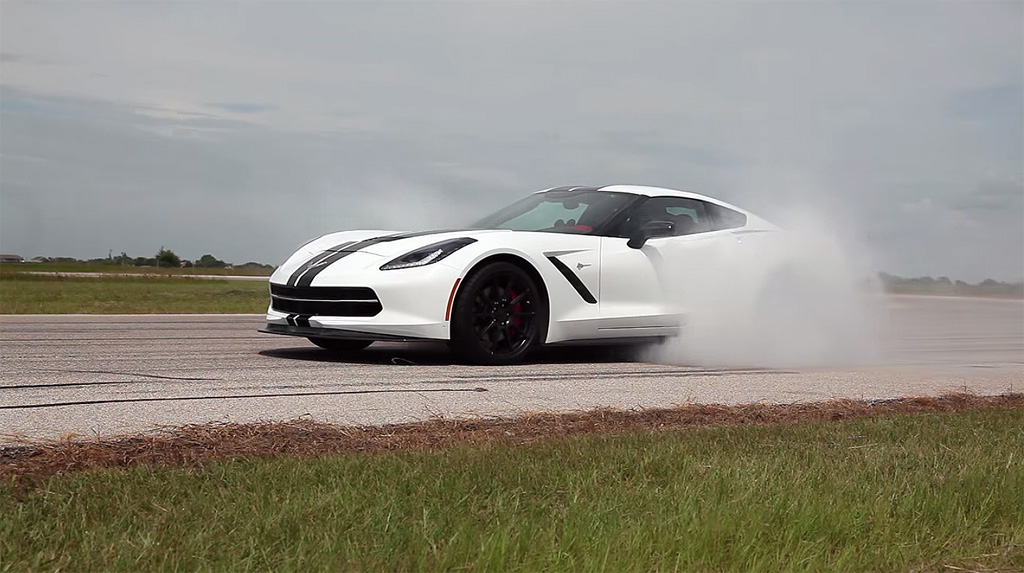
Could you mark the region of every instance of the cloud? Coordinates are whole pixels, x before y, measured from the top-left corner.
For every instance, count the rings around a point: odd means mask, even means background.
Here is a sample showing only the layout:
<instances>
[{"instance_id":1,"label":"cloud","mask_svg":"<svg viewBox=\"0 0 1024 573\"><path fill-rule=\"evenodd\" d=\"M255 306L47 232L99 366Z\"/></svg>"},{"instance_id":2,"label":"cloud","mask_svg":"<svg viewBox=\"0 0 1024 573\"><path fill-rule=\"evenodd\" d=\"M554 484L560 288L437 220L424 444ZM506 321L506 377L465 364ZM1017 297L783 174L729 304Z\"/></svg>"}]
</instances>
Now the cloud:
<instances>
[{"instance_id":1,"label":"cloud","mask_svg":"<svg viewBox=\"0 0 1024 573\"><path fill-rule=\"evenodd\" d=\"M987 121L998 120L1019 123L1024 115L1024 87L1020 84L1005 84L962 91L953 95L949 100L949 108L955 116L972 120Z\"/></svg>"},{"instance_id":2,"label":"cloud","mask_svg":"<svg viewBox=\"0 0 1024 573\"><path fill-rule=\"evenodd\" d=\"M10 65L17 64L35 65L37 66L42 65L46 66L51 65L63 65L64 63L59 61L41 58L21 53L5 52L0 52L0 63L5 63Z\"/></svg>"},{"instance_id":3,"label":"cloud","mask_svg":"<svg viewBox=\"0 0 1024 573\"><path fill-rule=\"evenodd\" d=\"M782 220L794 204L826 204L841 233L864 240L885 271L973 278L1021 276L1021 210L1014 200L1021 179L1024 133L1021 93L1024 46L1020 3L594 3L136 3L3 3L0 30L3 75L0 90L0 189L3 250L26 254L93 256L111 249L144 253L165 244L185 255L212 252L223 259L278 261L297 243L323 232L352 226L426 223L445 214L410 215L411 205L458 205L468 219L535 189L561 184L621 182L656 184L706 192ZM966 225L957 237L947 231L954 224Z\"/></svg>"},{"instance_id":4,"label":"cloud","mask_svg":"<svg viewBox=\"0 0 1024 573\"><path fill-rule=\"evenodd\" d=\"M949 203L950 208L957 210L975 214L977 216L986 218L995 215L1001 215L1011 219L1024 212L1024 183L1018 178L1017 180L987 181L979 185L977 189L970 193L965 193L954 198Z\"/></svg>"},{"instance_id":5,"label":"cloud","mask_svg":"<svg viewBox=\"0 0 1024 573\"><path fill-rule=\"evenodd\" d=\"M209 103L208 106L221 109L232 112L243 113L257 113L270 111L274 111L280 109L278 106L268 104L246 103Z\"/></svg>"}]
</instances>

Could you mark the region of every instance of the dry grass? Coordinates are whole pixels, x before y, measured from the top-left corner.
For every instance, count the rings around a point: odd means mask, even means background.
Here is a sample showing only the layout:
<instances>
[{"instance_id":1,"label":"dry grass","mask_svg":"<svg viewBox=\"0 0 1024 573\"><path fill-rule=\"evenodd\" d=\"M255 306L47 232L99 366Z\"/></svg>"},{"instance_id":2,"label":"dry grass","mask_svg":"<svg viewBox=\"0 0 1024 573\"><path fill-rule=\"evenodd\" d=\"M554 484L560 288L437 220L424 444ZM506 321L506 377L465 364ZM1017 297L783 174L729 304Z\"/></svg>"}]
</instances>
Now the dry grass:
<instances>
[{"instance_id":1,"label":"dry grass","mask_svg":"<svg viewBox=\"0 0 1024 573\"><path fill-rule=\"evenodd\" d=\"M25 484L38 478L86 470L144 465L171 467L201 467L217 460L281 456L306 457L346 452L434 450L466 445L499 443L524 444L564 437L598 433L657 432L704 426L766 425L853 419L894 414L956 412L996 407L1024 408L1024 393L1014 393L997 396L980 396L958 393L934 397L918 397L879 401L840 400L783 405L761 404L733 405L688 405L669 409L623 410L604 409L575 413L537 413L514 418L435 419L414 423L380 426L338 426L305 419L247 424L223 423L185 426L156 433L121 437L61 441L0 448L0 479Z\"/></svg>"},{"instance_id":2,"label":"dry grass","mask_svg":"<svg viewBox=\"0 0 1024 573\"><path fill-rule=\"evenodd\" d=\"M540 414L513 419L444 420L382 427L338 427L302 420L272 424L191 426L151 435L37 445L0 454L0 470L10 475L0 482L0 571L187 571L191 570L350 571L1024 571L1024 432L1024 394L991 397L960 395L875 402L839 401L795 405L693 406L664 410Z\"/></svg>"}]
</instances>

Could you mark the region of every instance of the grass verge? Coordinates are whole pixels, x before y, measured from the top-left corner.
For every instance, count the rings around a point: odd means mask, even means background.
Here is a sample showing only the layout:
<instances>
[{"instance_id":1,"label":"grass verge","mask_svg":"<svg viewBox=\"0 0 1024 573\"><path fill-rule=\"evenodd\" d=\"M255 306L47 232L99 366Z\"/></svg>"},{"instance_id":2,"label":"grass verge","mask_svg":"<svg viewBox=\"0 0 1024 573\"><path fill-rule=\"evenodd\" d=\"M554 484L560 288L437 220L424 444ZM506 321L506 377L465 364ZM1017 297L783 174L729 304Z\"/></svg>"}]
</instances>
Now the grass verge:
<instances>
[{"instance_id":1,"label":"grass verge","mask_svg":"<svg viewBox=\"0 0 1024 573\"><path fill-rule=\"evenodd\" d=\"M27 460L52 456L41 475L52 474L55 459L76 470L102 446L145 464L119 471L97 470L42 478L26 489L9 485L0 497L0 569L156 570L160 569L265 570L665 570L1018 570L1024 566L1024 396L991 398L959 396L868 404L849 402L793 406L690 407L673 410L540 415L520 420L437 421L383 428L344 428L305 423L184 428L163 437L44 445L3 453L0 463L9 477L30 473ZM139 457L171 446L200 455ZM255 458L250 456L318 452L327 456Z\"/></svg>"},{"instance_id":2,"label":"grass verge","mask_svg":"<svg viewBox=\"0 0 1024 573\"><path fill-rule=\"evenodd\" d=\"M99 273L120 275L125 274L150 274L172 276L209 275L260 276L270 277L273 269L263 268L242 267L222 268L209 268L193 267L189 268L167 267L141 267L82 262L76 263L67 263L38 263L0 264L0 274L13 273L39 272L46 273Z\"/></svg>"},{"instance_id":3,"label":"grass verge","mask_svg":"<svg viewBox=\"0 0 1024 573\"><path fill-rule=\"evenodd\" d=\"M0 314L53 314L76 313L92 314L201 313L265 313L269 299L267 283L260 281L243 281L192 279L181 277L129 277L125 276L94 278L26 274L18 272L1 272L0 277Z\"/></svg>"}]
</instances>

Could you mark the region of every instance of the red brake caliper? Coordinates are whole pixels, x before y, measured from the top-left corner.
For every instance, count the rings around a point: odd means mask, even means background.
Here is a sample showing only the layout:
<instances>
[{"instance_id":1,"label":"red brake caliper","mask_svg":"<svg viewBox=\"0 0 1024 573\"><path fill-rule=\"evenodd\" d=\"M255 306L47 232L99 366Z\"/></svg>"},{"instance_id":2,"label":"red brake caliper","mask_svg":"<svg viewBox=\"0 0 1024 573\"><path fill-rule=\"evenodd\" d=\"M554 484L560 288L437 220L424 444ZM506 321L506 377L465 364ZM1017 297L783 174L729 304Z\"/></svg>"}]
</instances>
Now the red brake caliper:
<instances>
[{"instance_id":1,"label":"red brake caliper","mask_svg":"<svg viewBox=\"0 0 1024 573\"><path fill-rule=\"evenodd\" d=\"M517 326L521 325L522 321L522 316L518 315L513 316L511 321L513 325ZM512 309L514 313L520 313L522 310L522 302L516 302ZM517 295L515 291L510 289L510 297L514 301Z\"/></svg>"}]
</instances>

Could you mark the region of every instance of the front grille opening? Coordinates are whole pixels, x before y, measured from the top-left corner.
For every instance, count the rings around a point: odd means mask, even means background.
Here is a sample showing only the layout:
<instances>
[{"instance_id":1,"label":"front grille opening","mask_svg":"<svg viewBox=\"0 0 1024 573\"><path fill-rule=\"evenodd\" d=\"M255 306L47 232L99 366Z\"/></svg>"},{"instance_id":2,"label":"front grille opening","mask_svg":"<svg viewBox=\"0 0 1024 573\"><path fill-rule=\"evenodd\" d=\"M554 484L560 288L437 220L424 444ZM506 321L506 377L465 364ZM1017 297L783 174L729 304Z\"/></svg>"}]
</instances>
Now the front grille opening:
<instances>
[{"instance_id":1,"label":"front grille opening","mask_svg":"<svg viewBox=\"0 0 1024 573\"><path fill-rule=\"evenodd\" d=\"M300 287L271 284L271 305L274 310L281 312L316 316L367 317L376 316L383 308L373 290L367 287Z\"/></svg>"}]
</instances>

